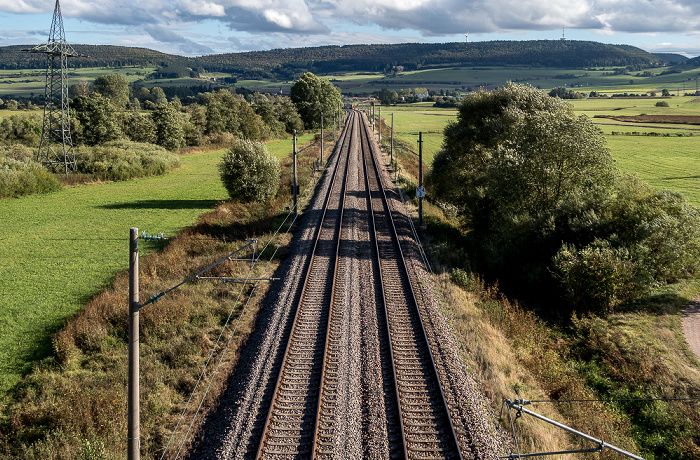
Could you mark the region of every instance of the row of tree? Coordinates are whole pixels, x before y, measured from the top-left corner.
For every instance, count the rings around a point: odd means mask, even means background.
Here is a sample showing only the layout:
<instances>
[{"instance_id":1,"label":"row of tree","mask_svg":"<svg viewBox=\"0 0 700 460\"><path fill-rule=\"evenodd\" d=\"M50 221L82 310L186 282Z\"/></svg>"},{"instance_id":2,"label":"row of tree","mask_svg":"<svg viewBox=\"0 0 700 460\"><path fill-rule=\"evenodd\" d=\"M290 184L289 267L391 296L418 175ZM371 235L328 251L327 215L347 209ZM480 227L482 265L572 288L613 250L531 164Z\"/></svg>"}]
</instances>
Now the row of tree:
<instances>
[{"instance_id":1,"label":"row of tree","mask_svg":"<svg viewBox=\"0 0 700 460\"><path fill-rule=\"evenodd\" d=\"M254 140L263 140L282 137L285 133L320 127L320 113L333 114L341 102L340 91L327 81L308 72L292 86L290 98L257 93L251 94L246 98L228 89L201 93L189 99L187 106L176 96L168 100L163 90L157 86L151 89L131 87L121 74L102 75L89 84L84 82L72 87L70 92L74 96L70 104L73 139L76 144L96 145L124 138L136 142L157 144L171 150L220 140L222 134ZM326 124L331 122L328 116Z\"/></svg>"}]
</instances>

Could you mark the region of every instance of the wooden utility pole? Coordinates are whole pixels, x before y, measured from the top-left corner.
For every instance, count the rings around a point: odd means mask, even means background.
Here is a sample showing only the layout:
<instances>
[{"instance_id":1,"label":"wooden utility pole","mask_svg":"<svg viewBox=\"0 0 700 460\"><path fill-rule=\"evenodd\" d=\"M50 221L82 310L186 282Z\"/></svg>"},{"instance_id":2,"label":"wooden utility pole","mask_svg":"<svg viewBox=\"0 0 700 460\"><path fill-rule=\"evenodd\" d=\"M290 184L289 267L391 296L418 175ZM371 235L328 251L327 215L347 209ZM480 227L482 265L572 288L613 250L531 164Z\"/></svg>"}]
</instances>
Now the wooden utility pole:
<instances>
[{"instance_id":1,"label":"wooden utility pole","mask_svg":"<svg viewBox=\"0 0 700 460\"><path fill-rule=\"evenodd\" d=\"M320 159L319 168L323 163L323 156L324 150L323 152L324 142L323 136L324 120L324 115L325 114L321 113L321 129L320 150Z\"/></svg>"},{"instance_id":2,"label":"wooden utility pole","mask_svg":"<svg viewBox=\"0 0 700 460\"><path fill-rule=\"evenodd\" d=\"M129 295L129 350L128 411L128 460L140 460L140 415L139 400L140 396L139 383L139 267L138 240L138 228L130 228Z\"/></svg>"},{"instance_id":3,"label":"wooden utility pole","mask_svg":"<svg viewBox=\"0 0 700 460\"><path fill-rule=\"evenodd\" d=\"M378 115L379 113L378 120L378 138L380 146L381 144L381 105L378 109Z\"/></svg>"}]
</instances>

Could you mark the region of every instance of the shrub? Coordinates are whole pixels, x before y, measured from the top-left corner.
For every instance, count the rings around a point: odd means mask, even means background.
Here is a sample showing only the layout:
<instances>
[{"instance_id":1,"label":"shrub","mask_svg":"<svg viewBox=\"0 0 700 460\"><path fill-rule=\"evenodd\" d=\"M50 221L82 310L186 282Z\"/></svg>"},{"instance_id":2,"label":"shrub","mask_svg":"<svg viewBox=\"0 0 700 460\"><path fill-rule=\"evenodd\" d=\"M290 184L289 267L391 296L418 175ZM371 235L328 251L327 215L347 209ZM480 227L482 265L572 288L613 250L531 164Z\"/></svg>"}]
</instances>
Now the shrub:
<instances>
[{"instance_id":1,"label":"shrub","mask_svg":"<svg viewBox=\"0 0 700 460\"><path fill-rule=\"evenodd\" d=\"M59 190L61 186L57 179L40 164L32 160L33 154L27 147L18 145L0 147L0 197L9 198L40 193L47 193Z\"/></svg>"},{"instance_id":2,"label":"shrub","mask_svg":"<svg viewBox=\"0 0 700 460\"><path fill-rule=\"evenodd\" d=\"M232 199L236 199L246 202L255 201L264 202L275 196L279 188L280 180L280 168L278 160L268 152L263 143L247 140L237 140L229 151L225 154L219 167L223 184Z\"/></svg>"},{"instance_id":3,"label":"shrub","mask_svg":"<svg viewBox=\"0 0 700 460\"><path fill-rule=\"evenodd\" d=\"M664 101L659 101L654 105L657 107L669 107L669 106L668 102Z\"/></svg>"},{"instance_id":4,"label":"shrub","mask_svg":"<svg viewBox=\"0 0 700 460\"><path fill-rule=\"evenodd\" d=\"M622 302L633 299L641 293L646 292L653 280L649 277L640 276L639 270L635 269L635 261L628 248L612 248L609 242L605 240L597 240L581 249L565 244L554 257L554 270L574 307L580 310L607 313Z\"/></svg>"},{"instance_id":5,"label":"shrub","mask_svg":"<svg viewBox=\"0 0 700 460\"><path fill-rule=\"evenodd\" d=\"M89 148L82 148L76 152L76 160L78 172L93 175L98 179L119 181L132 179L138 177L143 177L164 174L179 166L179 158L174 154L161 147L151 144L145 144L127 141L114 141L101 146L96 146Z\"/></svg>"}]
</instances>

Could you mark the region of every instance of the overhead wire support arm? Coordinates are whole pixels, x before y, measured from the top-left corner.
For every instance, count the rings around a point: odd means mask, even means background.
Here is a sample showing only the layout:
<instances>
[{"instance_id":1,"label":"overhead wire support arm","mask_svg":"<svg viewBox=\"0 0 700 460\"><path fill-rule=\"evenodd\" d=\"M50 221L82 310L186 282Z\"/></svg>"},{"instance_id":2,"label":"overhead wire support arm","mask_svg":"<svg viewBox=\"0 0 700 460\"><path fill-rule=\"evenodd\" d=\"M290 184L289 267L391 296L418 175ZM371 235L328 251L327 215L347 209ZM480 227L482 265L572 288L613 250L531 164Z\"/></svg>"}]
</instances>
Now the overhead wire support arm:
<instances>
[{"instance_id":1,"label":"overhead wire support arm","mask_svg":"<svg viewBox=\"0 0 700 460\"><path fill-rule=\"evenodd\" d=\"M214 263L199 272L176 285L164 291L151 296L148 301L139 305L139 309L159 300L163 296L185 284L195 279L198 279L202 274L220 264L228 260L232 256L257 243L258 239L249 239L247 244L235 251L231 253Z\"/></svg>"},{"instance_id":2,"label":"overhead wire support arm","mask_svg":"<svg viewBox=\"0 0 700 460\"><path fill-rule=\"evenodd\" d=\"M586 434L534 412L523 408L524 405L530 404L530 400L517 399L512 402L507 399L503 403L510 409L515 409L517 412L516 419L523 413L530 415L587 440L596 443L598 447L587 450L581 450L562 452L553 452L529 454L512 454L508 456L502 456L498 458L515 458L541 456L569 453L601 452L605 448L609 449L626 456L638 460L644 460L644 458L636 455L605 442L592 436Z\"/></svg>"}]
</instances>

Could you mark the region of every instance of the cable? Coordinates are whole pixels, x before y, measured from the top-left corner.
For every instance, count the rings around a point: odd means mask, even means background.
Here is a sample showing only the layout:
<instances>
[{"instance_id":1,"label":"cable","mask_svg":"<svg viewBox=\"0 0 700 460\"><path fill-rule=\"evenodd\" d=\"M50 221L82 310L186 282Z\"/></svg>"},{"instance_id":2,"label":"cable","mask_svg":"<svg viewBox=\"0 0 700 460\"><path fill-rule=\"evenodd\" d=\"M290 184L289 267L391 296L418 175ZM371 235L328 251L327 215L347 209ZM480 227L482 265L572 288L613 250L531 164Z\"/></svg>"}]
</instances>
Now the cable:
<instances>
[{"instance_id":1,"label":"cable","mask_svg":"<svg viewBox=\"0 0 700 460\"><path fill-rule=\"evenodd\" d=\"M528 403L562 403L585 402L638 402L661 401L687 401L700 402L700 398L622 398L618 399L582 399L560 400L529 400Z\"/></svg>"},{"instance_id":2,"label":"cable","mask_svg":"<svg viewBox=\"0 0 700 460\"><path fill-rule=\"evenodd\" d=\"M192 418L192 420L179 446L176 458L178 458L185 443L190 433L192 427L205 399L218 372L220 365L233 337L237 331L241 318L247 309L257 287L256 281L250 291L247 301L240 313L227 342L221 352L219 360L213 372L209 383ZM244 283L228 317L216 342L213 347L197 382L181 414L168 442L165 447L162 454L161 459L165 456L172 441L181 423L199 385L203 378L215 351L219 344L226 328L229 324L235 310L242 296L246 284ZM263 254L279 234L291 216L294 216L286 229L285 234L289 233L299 214L295 212L296 208L291 205L291 209L281 224L259 253ZM230 255L220 261L161 294L162 295L173 290L207 270L217 265L230 257ZM268 270L282 243L277 244L266 265L263 269L263 273ZM305 198L315 186L318 181L311 181L302 193L302 198ZM250 281L249 280L257 262L253 262L247 276L246 281Z\"/></svg>"}]
</instances>

